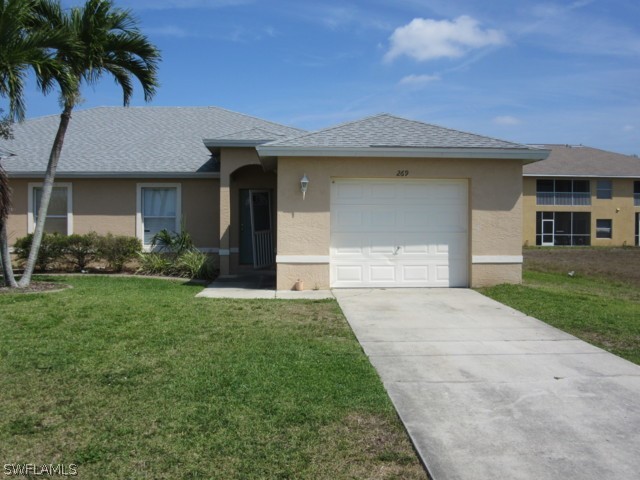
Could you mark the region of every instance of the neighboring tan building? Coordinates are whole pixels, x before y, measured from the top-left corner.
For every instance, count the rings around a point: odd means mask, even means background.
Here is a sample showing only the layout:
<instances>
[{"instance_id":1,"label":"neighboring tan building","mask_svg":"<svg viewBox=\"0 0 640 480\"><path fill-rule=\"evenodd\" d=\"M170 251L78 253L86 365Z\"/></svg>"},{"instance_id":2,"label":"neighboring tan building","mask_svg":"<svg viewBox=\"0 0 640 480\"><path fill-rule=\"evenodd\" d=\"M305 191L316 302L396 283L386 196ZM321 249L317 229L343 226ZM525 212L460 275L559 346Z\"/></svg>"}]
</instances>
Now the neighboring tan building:
<instances>
[{"instance_id":1,"label":"neighboring tan building","mask_svg":"<svg viewBox=\"0 0 640 480\"><path fill-rule=\"evenodd\" d=\"M221 276L254 269L276 268L277 289L291 289L298 279L308 288L351 287L462 287L521 282L522 165L546 158L547 150L476 135L383 114L311 133L218 108L142 107L137 108L95 108L74 113L62 153L46 228L63 234L95 232L137 236L148 249L153 235L162 229L178 231L184 223L198 248L218 255ZM13 188L14 207L7 226L12 241L34 230L45 166L58 123L58 116L37 118L15 126L15 140L0 142L0 146L15 154L3 160Z\"/></svg>"},{"instance_id":2,"label":"neighboring tan building","mask_svg":"<svg viewBox=\"0 0 640 480\"><path fill-rule=\"evenodd\" d=\"M625 246L640 245L639 235L640 223L640 159L635 156L630 156L583 146L559 145L540 145L552 152L546 160L525 166L523 187L524 197L524 233L523 240L525 246Z\"/></svg>"}]
</instances>

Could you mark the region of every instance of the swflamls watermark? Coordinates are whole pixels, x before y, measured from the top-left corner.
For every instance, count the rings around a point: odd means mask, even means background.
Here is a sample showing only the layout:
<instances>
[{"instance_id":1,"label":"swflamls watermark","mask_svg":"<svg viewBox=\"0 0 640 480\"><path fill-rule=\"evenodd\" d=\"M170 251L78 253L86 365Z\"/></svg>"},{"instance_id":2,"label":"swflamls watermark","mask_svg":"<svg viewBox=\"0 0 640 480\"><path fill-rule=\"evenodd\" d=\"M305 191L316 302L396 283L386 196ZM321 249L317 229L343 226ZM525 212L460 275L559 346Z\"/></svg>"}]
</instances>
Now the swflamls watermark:
<instances>
[{"instance_id":1,"label":"swflamls watermark","mask_svg":"<svg viewBox=\"0 0 640 480\"><path fill-rule=\"evenodd\" d=\"M27 464L4 464L4 476L77 476L77 464Z\"/></svg>"}]
</instances>

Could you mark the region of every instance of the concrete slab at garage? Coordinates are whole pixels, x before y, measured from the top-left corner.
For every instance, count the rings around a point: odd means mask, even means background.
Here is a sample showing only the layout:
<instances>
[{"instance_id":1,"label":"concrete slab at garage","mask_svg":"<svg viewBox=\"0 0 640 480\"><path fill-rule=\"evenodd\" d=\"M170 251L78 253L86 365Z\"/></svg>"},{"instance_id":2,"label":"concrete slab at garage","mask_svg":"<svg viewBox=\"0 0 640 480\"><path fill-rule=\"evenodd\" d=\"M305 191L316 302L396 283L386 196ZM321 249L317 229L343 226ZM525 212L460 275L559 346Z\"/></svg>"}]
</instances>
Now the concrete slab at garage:
<instances>
[{"instance_id":1,"label":"concrete slab at garage","mask_svg":"<svg viewBox=\"0 0 640 480\"><path fill-rule=\"evenodd\" d=\"M334 293L357 337L379 374L422 459L435 480L482 479L637 480L640 467L640 367L470 290L458 289L335 289Z\"/></svg>"}]
</instances>

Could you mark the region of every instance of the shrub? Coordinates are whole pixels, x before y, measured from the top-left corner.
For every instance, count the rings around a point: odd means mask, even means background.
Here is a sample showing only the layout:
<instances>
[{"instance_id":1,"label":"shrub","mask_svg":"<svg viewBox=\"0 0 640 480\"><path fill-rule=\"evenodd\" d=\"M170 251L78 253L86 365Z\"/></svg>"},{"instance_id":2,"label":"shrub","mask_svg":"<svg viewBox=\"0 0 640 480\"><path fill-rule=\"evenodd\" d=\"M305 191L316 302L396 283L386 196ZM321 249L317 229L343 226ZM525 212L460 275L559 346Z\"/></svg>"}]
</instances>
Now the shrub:
<instances>
[{"instance_id":1,"label":"shrub","mask_svg":"<svg viewBox=\"0 0 640 480\"><path fill-rule=\"evenodd\" d=\"M176 262L175 267L177 274L180 276L188 278L209 280L214 278L215 274L215 267L213 258L206 254L195 250L190 250L179 256Z\"/></svg>"},{"instance_id":2,"label":"shrub","mask_svg":"<svg viewBox=\"0 0 640 480\"><path fill-rule=\"evenodd\" d=\"M54 233L52 234L44 233L42 239L36 260L36 267L38 270L45 271L58 261L63 258L67 237ZM27 236L17 239L14 245L15 253L18 259L24 263L28 259L31 248L33 237L32 233Z\"/></svg>"},{"instance_id":3,"label":"shrub","mask_svg":"<svg viewBox=\"0 0 640 480\"><path fill-rule=\"evenodd\" d=\"M110 268L118 272L122 271L125 264L138 256L142 250L142 246L141 242L138 238L126 236L117 236L110 233L105 236L98 237L98 255L105 260Z\"/></svg>"},{"instance_id":4,"label":"shrub","mask_svg":"<svg viewBox=\"0 0 640 480\"><path fill-rule=\"evenodd\" d=\"M139 273L147 275L170 275L173 271L173 262L166 254L158 253L140 253L138 256L140 266L136 273Z\"/></svg>"},{"instance_id":5,"label":"shrub","mask_svg":"<svg viewBox=\"0 0 640 480\"><path fill-rule=\"evenodd\" d=\"M85 235L73 234L66 238L66 244L64 250L73 266L82 271L91 262L97 258L99 238L95 232L91 232Z\"/></svg>"},{"instance_id":6,"label":"shrub","mask_svg":"<svg viewBox=\"0 0 640 480\"><path fill-rule=\"evenodd\" d=\"M167 251L176 255L179 256L183 253L194 249L193 241L190 234L186 231L184 223L180 233L170 232L168 230L164 229L154 235L151 242L152 247L157 247L161 251Z\"/></svg>"}]
</instances>

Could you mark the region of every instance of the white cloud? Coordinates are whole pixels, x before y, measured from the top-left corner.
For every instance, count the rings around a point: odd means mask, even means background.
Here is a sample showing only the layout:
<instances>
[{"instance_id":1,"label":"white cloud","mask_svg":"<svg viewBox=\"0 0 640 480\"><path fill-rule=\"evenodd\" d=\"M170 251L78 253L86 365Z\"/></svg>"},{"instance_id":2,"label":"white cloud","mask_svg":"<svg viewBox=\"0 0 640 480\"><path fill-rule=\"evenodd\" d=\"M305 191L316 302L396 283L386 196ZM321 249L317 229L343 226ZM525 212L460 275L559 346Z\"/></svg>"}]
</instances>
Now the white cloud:
<instances>
[{"instance_id":1,"label":"white cloud","mask_svg":"<svg viewBox=\"0 0 640 480\"><path fill-rule=\"evenodd\" d=\"M488 46L505 44L508 40L503 32L493 29L482 29L478 21L469 16L463 15L452 21L415 18L409 24L396 28L390 38L390 48L383 59L388 62L400 56L405 55L419 61L426 61L444 57L455 58L465 55L468 51Z\"/></svg>"},{"instance_id":2,"label":"white cloud","mask_svg":"<svg viewBox=\"0 0 640 480\"><path fill-rule=\"evenodd\" d=\"M184 29L180 27L173 25L166 25L168 26L154 27L149 27L145 28L145 33L152 35L165 36L173 37L182 38L193 36L193 32L188 32Z\"/></svg>"},{"instance_id":3,"label":"white cloud","mask_svg":"<svg viewBox=\"0 0 640 480\"><path fill-rule=\"evenodd\" d=\"M505 115L507 116L499 116L494 118L493 121L496 124L506 126L512 126L521 124L521 122L518 118L511 116Z\"/></svg>"},{"instance_id":4,"label":"white cloud","mask_svg":"<svg viewBox=\"0 0 640 480\"><path fill-rule=\"evenodd\" d=\"M623 129L624 132L630 132L635 130L635 127L632 125L628 124L624 126Z\"/></svg>"},{"instance_id":5,"label":"white cloud","mask_svg":"<svg viewBox=\"0 0 640 480\"><path fill-rule=\"evenodd\" d=\"M371 12L372 9L362 9L352 5L334 5L324 2L296 2L290 4L287 8L286 14L293 15L306 21L319 24L331 30L342 30L346 29L365 30L371 29L376 30L392 30L393 28L387 19Z\"/></svg>"},{"instance_id":6,"label":"white cloud","mask_svg":"<svg viewBox=\"0 0 640 480\"><path fill-rule=\"evenodd\" d=\"M399 85L408 86L422 86L428 83L440 80L440 77L437 75L433 75L423 74L421 75L411 74L404 77L398 82Z\"/></svg>"}]
</instances>

